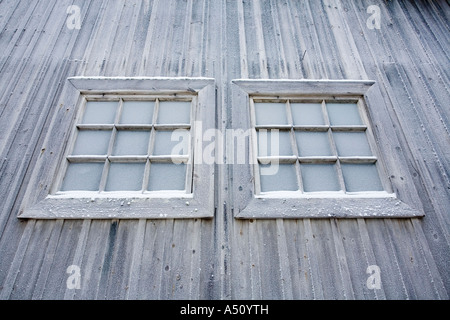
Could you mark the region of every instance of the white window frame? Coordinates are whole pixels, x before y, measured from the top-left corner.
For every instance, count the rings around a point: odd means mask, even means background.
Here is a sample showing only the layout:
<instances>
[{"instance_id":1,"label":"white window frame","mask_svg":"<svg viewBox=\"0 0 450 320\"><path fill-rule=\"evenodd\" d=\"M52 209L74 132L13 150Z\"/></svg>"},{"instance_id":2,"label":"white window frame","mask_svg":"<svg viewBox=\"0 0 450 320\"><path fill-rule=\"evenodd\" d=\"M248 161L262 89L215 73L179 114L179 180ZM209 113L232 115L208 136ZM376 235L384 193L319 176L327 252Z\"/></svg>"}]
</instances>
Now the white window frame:
<instances>
[{"instance_id":1,"label":"white window frame","mask_svg":"<svg viewBox=\"0 0 450 320\"><path fill-rule=\"evenodd\" d=\"M193 141L188 142L189 153L186 155L156 156L152 155L138 156L121 156L110 154L115 139L118 131L146 130L151 132L150 139L154 138L154 132L161 130L189 130L190 136L190 140L194 139L195 122L197 102L197 95L192 94L173 93L169 94L160 94L156 95L150 94L145 95L115 94L83 94L79 112L67 147L64 159L51 191L49 197L60 198L84 198L133 197L156 198L161 197L168 198L176 196L181 197L190 197L192 193L192 169ZM104 173L100 183L100 191L60 191L69 163L97 163L104 162L108 159L108 163L142 163L146 160L146 166L149 167L149 162L166 163L174 161L186 163L186 169L185 190L151 191L144 190L138 191L105 191L106 177ZM185 101L191 103L190 116L190 123L185 125L159 124L155 123L148 125L143 125L139 124L135 125L121 124L118 122L124 101L150 101L155 100L154 114L158 112L160 101ZM103 155L99 156L95 155L71 155L79 130L89 130L87 131L105 130L106 127L112 134L113 138L109 145L107 155ZM119 111L113 124L100 125L94 124L82 124L81 119L83 117L88 101L117 102ZM144 176L148 174L146 167ZM143 179L148 182L148 176ZM154 140L149 143L154 145Z\"/></svg>"},{"instance_id":2,"label":"white window frame","mask_svg":"<svg viewBox=\"0 0 450 320\"><path fill-rule=\"evenodd\" d=\"M215 80L210 78L155 78L145 77L141 78L109 77L72 77L67 80L73 86L78 97L77 108L70 127L72 131L65 144L65 151L61 153L59 164L55 166L54 179L46 197L34 205L20 209L19 218L62 219L78 219L83 218L96 219L181 218L212 218L214 214L214 164L202 163L201 156L196 158L196 151L201 152L203 143L202 139L204 131L215 128ZM190 131L191 135L190 156L193 162L186 167L188 179L185 185L192 184L183 191L156 191L139 193L126 191L102 192L84 192L59 191L66 169L69 155L75 140L78 124L87 100L94 99L106 100L123 98L122 97L141 99L188 99L192 101Z\"/></svg>"},{"instance_id":3,"label":"white window frame","mask_svg":"<svg viewBox=\"0 0 450 320\"><path fill-rule=\"evenodd\" d=\"M251 157L252 161L255 179L255 197L260 198L332 198L336 197L343 198L355 197L360 198L389 197L395 197L390 184L385 174L385 170L381 161L378 161L378 152L369 121L365 112L364 113L365 105L363 97L353 96L340 97L316 96L304 97L300 99L283 97L255 96L250 96L250 114L252 133L250 137L250 143L252 147ZM371 156L338 156L334 139L329 138L330 147L332 152L336 155L328 156L307 156L303 157L298 154L297 148L298 140L295 144L292 140L291 143L292 155L286 156L257 156L257 131L263 129L268 130L315 132L317 131L327 133L331 130L333 132L364 132L367 138L372 154ZM257 125L255 121L255 104L260 102L277 103L282 103L286 105L288 110L288 122L292 122L292 119L289 120L291 112L291 103L320 103L324 112L326 102L335 102L356 103L359 115L363 123L362 125L334 126L330 124L316 125L296 126L292 124L280 125ZM297 181L299 185L299 190L295 191L271 191L265 192L261 191L260 173L259 164L260 161L271 162L278 164L289 163L294 165L297 172ZM301 163L306 164L335 163L337 171L338 182L342 190L336 191L322 191L310 192L302 191L303 187L303 178L299 167ZM383 187L383 191L355 191L351 192L347 191L342 172L340 168L342 163L355 164L375 164L381 183ZM297 140L294 135L293 140Z\"/></svg>"},{"instance_id":4,"label":"white window frame","mask_svg":"<svg viewBox=\"0 0 450 320\"><path fill-rule=\"evenodd\" d=\"M233 166L233 191L235 195L233 205L235 218L245 219L262 218L347 218L414 217L423 216L422 212L412 208L400 199L394 192L384 162L384 155L379 152L370 120L366 94L375 82L367 80L263 80L237 79L232 81L233 115L233 121L234 129L250 130L248 154L249 164ZM344 192L312 192L304 193L297 191L260 192L257 153L256 129L252 113L254 100L280 101L285 100L299 100L356 101L364 124L367 128L366 133L374 158L365 160L376 160L376 164L384 191ZM363 160L354 158L356 162ZM251 192L242 192L249 189Z\"/></svg>"}]
</instances>

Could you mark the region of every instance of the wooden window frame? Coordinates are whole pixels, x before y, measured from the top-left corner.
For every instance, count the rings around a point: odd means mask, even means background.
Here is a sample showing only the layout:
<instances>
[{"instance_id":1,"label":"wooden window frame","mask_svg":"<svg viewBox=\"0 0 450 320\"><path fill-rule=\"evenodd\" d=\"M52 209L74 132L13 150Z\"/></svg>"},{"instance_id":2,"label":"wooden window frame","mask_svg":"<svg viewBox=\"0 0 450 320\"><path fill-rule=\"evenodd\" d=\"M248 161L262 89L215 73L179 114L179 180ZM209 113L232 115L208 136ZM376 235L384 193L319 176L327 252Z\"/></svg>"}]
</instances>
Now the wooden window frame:
<instances>
[{"instance_id":1,"label":"wooden window frame","mask_svg":"<svg viewBox=\"0 0 450 320\"><path fill-rule=\"evenodd\" d=\"M172 94L145 95L113 94L83 94L79 112L66 150L65 158L50 192L49 197L61 198L66 197L84 198L121 197L125 196L130 197L162 197L166 198L175 197L189 197L192 192L192 169L193 141L194 137L193 132L198 103L197 95L191 94L170 93ZM145 130L150 132L149 141L149 149L152 150L155 142L155 132L161 130L175 130L182 129L189 130L190 135L189 148L189 153L185 155L162 156L156 155L130 156L112 155L112 148L117 136L117 131ZM90 163L107 162L101 178L99 191L60 191L63 180L69 163L81 163ZM174 161L185 162L186 168L185 190L168 191L147 191L148 178L150 163L170 163ZM145 163L144 177L141 191L105 191L107 173L109 165L108 163ZM111 130L112 136L106 155L97 156L75 155L70 154L74 147L79 130L95 131L100 130ZM165 124L155 123L160 101L182 101L191 103L190 116L190 123L185 125ZM152 124L145 125L141 124L133 125L119 123L124 101L155 101ZM112 101L118 103L118 111L113 124L82 124L81 121L88 101Z\"/></svg>"},{"instance_id":2,"label":"wooden window frame","mask_svg":"<svg viewBox=\"0 0 450 320\"><path fill-rule=\"evenodd\" d=\"M252 147L252 160L255 180L255 198L300 198L359 197L395 197L388 179L385 174L385 169L382 162L377 160L379 154L366 112L366 108L363 97L357 96L334 97L328 96L312 96L300 98L290 97L250 96L250 108L251 130L250 143ZM261 192L259 162L269 162L274 160L279 163L294 164L299 187L299 191L289 191ZM383 191L368 191L348 192L346 188L341 167L341 163L356 164L375 164L383 187ZM334 163L336 167L338 180L341 190L337 191L308 192L304 191L300 166L302 164L329 164ZM290 132L292 156L258 156L256 148L257 144L257 131L263 129L276 129ZM338 156L332 132L365 132L372 155L368 156ZM328 156L310 156L302 157L298 153L295 131L308 132L326 132L331 150L334 155ZM358 125L338 126L330 124L326 111L326 102L349 103L356 103L359 116L364 124ZM257 125L255 121L255 103L266 102L285 103L287 111L288 125ZM291 103L312 103L310 102L321 103L322 115L325 119L325 125L312 125L302 126L293 124L291 107Z\"/></svg>"},{"instance_id":3,"label":"wooden window frame","mask_svg":"<svg viewBox=\"0 0 450 320\"><path fill-rule=\"evenodd\" d=\"M215 80L210 78L168 78L158 77L154 78L146 77L141 78L107 77L72 77L67 80L76 89L71 92L78 95L77 110L71 124L72 132L64 145L66 150L60 154L59 164L55 166L54 178L47 196L36 204L21 209L18 218L61 219L130 219L149 218L153 219L164 218L212 218L214 214L214 164L205 164L195 155L194 150L202 151L202 137L205 130L215 129ZM190 136L191 142L190 148L192 163L186 169L188 177L186 181L186 189L182 191L155 191L139 193L127 191L101 192L59 192L71 149L75 141L77 127L87 100L109 100L114 99L118 101L124 97L138 100L147 99L161 99L188 100L192 101L191 112ZM164 125L153 125L151 129L160 128L169 129ZM159 156L154 156L152 160L163 161L168 159L155 159ZM112 161L119 160L120 156L116 157L112 156ZM196 123L202 123L198 128L194 127ZM179 160L186 160L183 156ZM73 161L78 160L73 157Z\"/></svg>"},{"instance_id":4,"label":"wooden window frame","mask_svg":"<svg viewBox=\"0 0 450 320\"><path fill-rule=\"evenodd\" d=\"M422 212L412 208L396 195L387 174L388 170L385 166L384 155L379 152L369 116L370 111L366 102L368 90L374 85L375 81L365 80L266 80L237 79L232 81L233 115L234 129L250 130L248 154L249 163L245 165L237 165L233 166L234 217L239 219L278 218L349 218L419 217L424 216ZM258 186L259 181L258 164L256 145L256 125L252 113L254 100L285 101L289 100L302 101L357 101L368 138L373 157L363 158L344 158L344 161L355 162L367 161L376 162L381 182L385 191L372 191L347 193L343 192L318 192L304 193L296 191L287 191L260 193ZM293 126L288 125L285 129L294 130ZM301 159L312 162L318 159ZM299 159L297 154L296 159L282 159L295 161Z\"/></svg>"}]
</instances>

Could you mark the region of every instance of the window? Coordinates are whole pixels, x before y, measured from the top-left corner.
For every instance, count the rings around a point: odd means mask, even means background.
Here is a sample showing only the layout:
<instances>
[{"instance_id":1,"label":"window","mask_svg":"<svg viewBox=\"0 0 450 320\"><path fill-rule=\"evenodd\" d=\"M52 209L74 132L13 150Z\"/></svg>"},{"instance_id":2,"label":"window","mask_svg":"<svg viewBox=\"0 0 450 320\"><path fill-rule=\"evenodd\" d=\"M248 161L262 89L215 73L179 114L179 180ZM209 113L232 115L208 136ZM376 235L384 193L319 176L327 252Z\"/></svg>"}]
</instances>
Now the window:
<instances>
[{"instance_id":1,"label":"window","mask_svg":"<svg viewBox=\"0 0 450 320\"><path fill-rule=\"evenodd\" d=\"M133 96L121 95L99 96L87 95L84 100L80 117L75 127L73 147L64 161L62 170L66 172L64 178L59 182L55 195L109 196L118 193L128 192L136 196L141 194L150 196L153 192L164 191L172 193L191 194L192 168L191 131L192 125L191 120L195 117L192 113L196 104L195 96L170 95L160 96Z\"/></svg>"},{"instance_id":2,"label":"window","mask_svg":"<svg viewBox=\"0 0 450 320\"><path fill-rule=\"evenodd\" d=\"M257 135L252 144L257 146L255 166L256 195L270 195L277 191L286 191L281 196L313 196L318 192L320 197L354 195L363 192L380 193L387 197L388 182L382 183L379 173L382 169L374 152L376 148L371 131L368 127L362 99L352 100L329 100L263 99L259 97L252 97L250 102L252 119L252 127Z\"/></svg>"},{"instance_id":3,"label":"window","mask_svg":"<svg viewBox=\"0 0 450 320\"><path fill-rule=\"evenodd\" d=\"M359 217L417 216L421 214L398 199L394 192L372 131L365 94L375 82L369 81L329 80L233 80L233 106L239 105L243 107L233 113L233 123L241 130L250 129L248 166L236 166L233 172L234 190L238 195L234 204L235 218ZM241 192L250 188L250 193Z\"/></svg>"},{"instance_id":4,"label":"window","mask_svg":"<svg viewBox=\"0 0 450 320\"><path fill-rule=\"evenodd\" d=\"M97 78L75 77L68 80L77 89L71 95L79 95L76 115L70 126L72 130L63 153L50 191L46 198L33 207L25 209L18 217L49 218L173 218L212 217L214 213L214 165L202 163L200 158L195 159L194 150L202 150L202 136L205 131L214 129L215 119L215 91L214 80L206 78Z\"/></svg>"}]
</instances>

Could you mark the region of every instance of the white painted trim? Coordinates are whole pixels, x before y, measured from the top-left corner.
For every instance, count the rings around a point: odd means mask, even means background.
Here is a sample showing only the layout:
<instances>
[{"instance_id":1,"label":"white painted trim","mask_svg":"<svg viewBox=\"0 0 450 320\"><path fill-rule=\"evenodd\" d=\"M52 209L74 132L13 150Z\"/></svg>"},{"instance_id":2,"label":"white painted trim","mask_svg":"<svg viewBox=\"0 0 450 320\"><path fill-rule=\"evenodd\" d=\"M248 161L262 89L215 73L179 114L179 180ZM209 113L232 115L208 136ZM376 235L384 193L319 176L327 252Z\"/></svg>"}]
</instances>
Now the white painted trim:
<instances>
[{"instance_id":1,"label":"white painted trim","mask_svg":"<svg viewBox=\"0 0 450 320\"><path fill-rule=\"evenodd\" d=\"M359 199L388 198L397 198L396 193L389 193L385 191L363 192L346 192L342 190L340 191L314 192L287 191L280 191L262 192L258 195L255 195L255 198L266 199L286 199L290 198L301 199L306 199L319 198L324 199L331 198L335 199L337 198L344 199L348 198Z\"/></svg>"},{"instance_id":2,"label":"white painted trim","mask_svg":"<svg viewBox=\"0 0 450 320\"><path fill-rule=\"evenodd\" d=\"M119 191L113 191L109 192L107 191L97 192L81 191L59 192L55 194L46 196L46 199L86 199L90 200L95 199L111 199L111 200L124 198L131 199L137 199L160 198L168 199L175 198L179 199L181 198L186 199L193 198L193 194L182 191L175 190L173 191L167 191L163 191L141 192Z\"/></svg>"},{"instance_id":3,"label":"white painted trim","mask_svg":"<svg viewBox=\"0 0 450 320\"><path fill-rule=\"evenodd\" d=\"M193 163L192 193L184 191L163 191L159 192L147 191L141 193L129 192L57 192L58 188L57 184L61 179L61 174L67 155L67 151L62 153L62 158L54 160L60 162L54 166L55 171L49 174L56 177L48 194L38 202L22 208L19 212L18 218L49 219L107 219L112 218L135 219L148 218L152 219L165 218L212 218L214 214L214 165ZM135 78L121 77L72 77L67 80L77 90L70 90L70 94L65 98L72 99L74 94L79 94L77 108L83 108L84 96L99 93L122 94L180 94L183 98L187 94L191 95L196 102L196 117L191 121L202 121L202 135L207 130L215 128L215 80L211 78L188 78L148 77ZM79 109L71 123L72 134L66 139L73 140L76 122L81 113ZM196 139L192 150L201 150L202 139ZM31 184L27 192L39 194L38 186ZM39 172L39 168L35 168L35 175ZM64 143L69 147L73 144Z\"/></svg>"},{"instance_id":4,"label":"white painted trim","mask_svg":"<svg viewBox=\"0 0 450 320\"><path fill-rule=\"evenodd\" d=\"M258 192L258 186L254 184L258 177L253 165L249 164L244 166L235 166L233 170L233 178L234 182L233 191L236 195L233 206L235 218L244 219L302 218L396 218L419 217L425 216L422 212L409 206L398 198L396 194L392 192L392 187L386 177L380 177L387 191L367 192L347 192L343 191L331 192L317 192L303 193L299 191ZM360 102L375 82L370 80L342 80L272 79L237 79L231 81L233 106L239 105L239 108L233 108L233 122L243 130L255 128L250 115L252 97L256 99L266 99L306 100L315 99L323 100L332 99L340 100L351 99ZM372 129L367 117L363 117L368 130ZM380 160L377 147L374 159Z\"/></svg>"},{"instance_id":5,"label":"white painted trim","mask_svg":"<svg viewBox=\"0 0 450 320\"><path fill-rule=\"evenodd\" d=\"M292 95L296 96L321 95L325 94L330 95L339 95L343 96L352 95L364 95L367 91L375 82L371 80L331 80L321 79L317 80L301 79L236 79L231 82L237 85L246 92L254 96L263 95L280 95L287 96Z\"/></svg>"},{"instance_id":6,"label":"white painted trim","mask_svg":"<svg viewBox=\"0 0 450 320\"><path fill-rule=\"evenodd\" d=\"M121 93L126 92L141 93L150 92L154 93L165 92L197 92L201 90L206 86L210 85L214 85L215 81L213 78L168 77L71 77L67 79L77 90L83 93L89 92L94 93L100 92L107 93Z\"/></svg>"},{"instance_id":7,"label":"white painted trim","mask_svg":"<svg viewBox=\"0 0 450 320\"><path fill-rule=\"evenodd\" d=\"M394 197L368 198L342 197L336 198L303 198L295 199L275 198L271 199L265 198L253 198L245 209L235 212L235 218L242 219L249 219L300 218L400 218L423 217L423 213L410 207L402 201Z\"/></svg>"}]
</instances>

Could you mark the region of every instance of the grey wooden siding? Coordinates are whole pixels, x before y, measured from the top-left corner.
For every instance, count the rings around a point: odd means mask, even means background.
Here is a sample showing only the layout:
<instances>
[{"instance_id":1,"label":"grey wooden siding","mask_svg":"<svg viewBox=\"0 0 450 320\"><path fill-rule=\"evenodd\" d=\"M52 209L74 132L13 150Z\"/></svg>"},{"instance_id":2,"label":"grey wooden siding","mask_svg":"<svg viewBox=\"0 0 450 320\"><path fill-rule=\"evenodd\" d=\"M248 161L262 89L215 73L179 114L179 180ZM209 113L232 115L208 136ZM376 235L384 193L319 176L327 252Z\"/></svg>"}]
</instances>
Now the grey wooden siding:
<instances>
[{"instance_id":1,"label":"grey wooden siding","mask_svg":"<svg viewBox=\"0 0 450 320\"><path fill-rule=\"evenodd\" d=\"M450 100L449 95L450 9L447 1L388 1L206 0L163 1L137 0L118 1L36 0L28 1L0 0L0 299L251 299L448 299L450 291L450 140L449 136ZM423 219L313 219L237 220L233 218L232 165L216 165L216 210L214 219L165 220L18 220L19 209L38 201L48 190L54 168L62 151L77 98L63 100L70 76L199 76L215 78L217 83L217 129L232 128L232 101L230 80L241 78L264 79L374 79L390 118L375 128L382 150L398 164L398 184L416 191L411 201L427 214ZM82 282L79 290L68 290L66 268L71 265L80 265ZM381 270L381 289L371 291L366 285L368 265L378 265ZM381 30L370 30L366 25L368 6L374 4L381 8ZM66 27L67 7L73 4L81 8L81 30ZM36 172L37 162L49 163L42 172Z\"/></svg>"}]
</instances>

